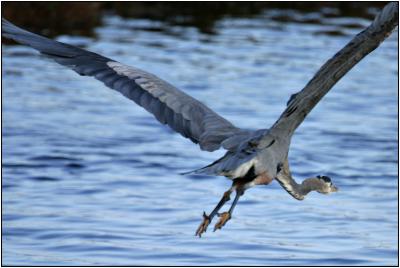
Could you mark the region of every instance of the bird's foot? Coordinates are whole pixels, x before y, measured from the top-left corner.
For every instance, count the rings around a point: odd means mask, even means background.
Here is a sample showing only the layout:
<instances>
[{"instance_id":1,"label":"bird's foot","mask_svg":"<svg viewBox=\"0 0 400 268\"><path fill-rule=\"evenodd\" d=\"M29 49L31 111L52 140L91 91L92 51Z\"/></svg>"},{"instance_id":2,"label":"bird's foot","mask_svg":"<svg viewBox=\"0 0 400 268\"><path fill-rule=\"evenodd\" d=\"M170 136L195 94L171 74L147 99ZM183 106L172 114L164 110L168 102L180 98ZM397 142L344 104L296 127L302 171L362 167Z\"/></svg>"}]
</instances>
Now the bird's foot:
<instances>
[{"instance_id":1,"label":"bird's foot","mask_svg":"<svg viewBox=\"0 0 400 268\"><path fill-rule=\"evenodd\" d=\"M219 213L218 215L220 218L220 220L216 223L214 228L214 232L218 229L220 229L225 225L227 221L231 219L231 215L230 212L222 212L224 213Z\"/></svg>"},{"instance_id":2,"label":"bird's foot","mask_svg":"<svg viewBox=\"0 0 400 268\"><path fill-rule=\"evenodd\" d=\"M199 227L198 228L195 235L200 237L201 237L202 233L205 233L209 224L211 221L210 217L205 214L207 213L203 212L203 220Z\"/></svg>"}]
</instances>

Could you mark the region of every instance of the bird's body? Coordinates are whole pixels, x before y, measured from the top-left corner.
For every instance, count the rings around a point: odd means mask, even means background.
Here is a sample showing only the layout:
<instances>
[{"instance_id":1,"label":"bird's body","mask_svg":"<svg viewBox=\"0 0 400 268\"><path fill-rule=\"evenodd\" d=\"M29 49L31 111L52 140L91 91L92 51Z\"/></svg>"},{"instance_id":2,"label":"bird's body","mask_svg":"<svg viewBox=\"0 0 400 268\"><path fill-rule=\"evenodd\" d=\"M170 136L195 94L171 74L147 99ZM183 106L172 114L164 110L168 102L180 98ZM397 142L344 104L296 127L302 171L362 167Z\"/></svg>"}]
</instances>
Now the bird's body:
<instances>
[{"instance_id":1,"label":"bird's body","mask_svg":"<svg viewBox=\"0 0 400 268\"><path fill-rule=\"evenodd\" d=\"M194 171L195 174L217 175L224 176L233 180L238 180L240 179L248 181L250 186L261 184L265 184L275 178L278 173L278 168L285 160L287 156L289 148L289 141L288 137L282 137L271 135L269 130L260 130L247 133L248 138L243 138L243 136L235 137L231 139L240 138L240 143L230 147L224 156L213 163L203 168Z\"/></svg>"},{"instance_id":2,"label":"bird's body","mask_svg":"<svg viewBox=\"0 0 400 268\"><path fill-rule=\"evenodd\" d=\"M225 176L233 182L213 211L208 215L204 214L204 218L196 233L199 236L206 231L208 225L221 208L229 199L232 192L237 194L228 212L220 214L220 220L214 228L219 230L230 218L234 208L240 197L248 189L257 185L265 185L276 179L285 190L296 199L302 200L311 190L326 194L338 191L327 176L318 176L305 179L300 185L293 179L289 167L288 155L291 139L296 129L320 100L334 85L342 77L356 64L379 45L397 25L398 13L398 3L392 3L387 5L370 26L359 34L324 65L301 91L291 96L284 111L270 129L248 130L237 127L205 105L154 75L140 69L132 67L102 56L70 45L54 41L19 28L6 20L2 20L3 35L16 41L30 46L59 63L70 68L79 74L93 77L132 100L154 115L159 122L166 125L198 145L204 151L214 151L221 148L226 150L225 155L209 165L187 173Z\"/></svg>"}]
</instances>

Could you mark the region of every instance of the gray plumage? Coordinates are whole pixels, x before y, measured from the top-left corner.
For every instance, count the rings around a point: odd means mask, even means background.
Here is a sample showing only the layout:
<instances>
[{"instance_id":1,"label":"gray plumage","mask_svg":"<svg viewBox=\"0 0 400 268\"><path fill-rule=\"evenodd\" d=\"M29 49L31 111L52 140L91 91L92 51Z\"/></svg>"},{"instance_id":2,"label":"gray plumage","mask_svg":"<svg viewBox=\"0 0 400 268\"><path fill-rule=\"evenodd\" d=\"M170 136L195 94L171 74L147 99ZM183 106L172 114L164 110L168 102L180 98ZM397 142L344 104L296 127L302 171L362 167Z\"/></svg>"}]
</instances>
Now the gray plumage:
<instances>
[{"instance_id":1,"label":"gray plumage","mask_svg":"<svg viewBox=\"0 0 400 268\"><path fill-rule=\"evenodd\" d=\"M2 35L23 44L28 45L61 64L70 68L81 75L91 76L101 81L107 86L121 93L141 106L154 115L159 122L166 124L181 135L200 145L201 149L208 151L213 151L220 148L221 142L227 138L242 131L214 112L205 105L156 76L134 67L127 66L97 54L66 44L49 39L22 29L2 19Z\"/></svg>"},{"instance_id":2,"label":"gray plumage","mask_svg":"<svg viewBox=\"0 0 400 268\"><path fill-rule=\"evenodd\" d=\"M159 122L166 124L181 135L200 145L201 150L213 151L223 147L226 151L226 155L207 166L192 172L196 174L223 175L235 181L210 216L204 215L204 221L196 233L199 237L206 229L212 218L226 201L233 190L237 190L237 195L228 215L226 213L215 229L221 228L230 217L231 212L239 197L248 188L258 184L267 184L275 178L288 193L298 200L302 200L308 192L315 190L321 193L328 193L338 191L328 177L311 177L299 184L294 180L289 169L288 154L291 138L297 128L309 113L322 98L348 71L381 43L398 24L398 2L389 3L376 17L372 24L353 38L346 46L325 63L305 87L299 92L291 96L283 113L270 129L246 130L238 128L203 104L154 75L91 52L37 35L22 29L3 19L2 24L3 35L20 43L30 46L59 63L70 68L81 75L92 76L135 102L154 115Z\"/></svg>"}]
</instances>

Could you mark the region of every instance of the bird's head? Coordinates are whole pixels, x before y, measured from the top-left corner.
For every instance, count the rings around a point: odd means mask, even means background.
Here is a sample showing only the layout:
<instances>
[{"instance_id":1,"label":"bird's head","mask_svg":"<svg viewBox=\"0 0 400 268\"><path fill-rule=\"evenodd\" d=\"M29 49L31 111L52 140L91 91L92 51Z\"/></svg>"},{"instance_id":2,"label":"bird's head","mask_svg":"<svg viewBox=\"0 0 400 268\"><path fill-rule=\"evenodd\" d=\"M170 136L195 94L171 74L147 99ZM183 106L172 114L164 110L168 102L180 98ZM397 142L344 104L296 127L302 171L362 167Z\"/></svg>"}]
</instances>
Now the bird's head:
<instances>
[{"instance_id":1,"label":"bird's head","mask_svg":"<svg viewBox=\"0 0 400 268\"><path fill-rule=\"evenodd\" d=\"M318 192L323 194L327 194L338 191L338 187L335 186L332 182L329 176L322 176L318 175L316 178L318 179L320 183L320 187L317 190Z\"/></svg>"}]
</instances>

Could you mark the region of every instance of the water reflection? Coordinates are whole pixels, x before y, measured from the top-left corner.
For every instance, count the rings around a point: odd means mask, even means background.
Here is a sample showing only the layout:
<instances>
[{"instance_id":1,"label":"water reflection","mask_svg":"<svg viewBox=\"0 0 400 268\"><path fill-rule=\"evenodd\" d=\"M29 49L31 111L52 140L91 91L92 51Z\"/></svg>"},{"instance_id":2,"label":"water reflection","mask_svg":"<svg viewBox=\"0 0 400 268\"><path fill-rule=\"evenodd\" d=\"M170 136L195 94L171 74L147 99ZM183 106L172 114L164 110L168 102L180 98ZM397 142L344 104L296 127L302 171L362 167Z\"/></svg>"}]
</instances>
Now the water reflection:
<instances>
[{"instance_id":1,"label":"water reflection","mask_svg":"<svg viewBox=\"0 0 400 268\"><path fill-rule=\"evenodd\" d=\"M126 18L149 19L160 22L157 26L147 26L147 31L165 32L172 26L184 26L197 28L200 32L208 34L215 34L217 23L225 18L255 18L266 13L273 20L280 22L288 22L320 24L326 19L332 18L336 19L344 17L350 17L363 18L371 20L386 3L382 2L280 2L273 1L254 2L246 2L56 2L52 3L44 2L25 2L19 3L5 2L2 7L2 16L15 23L36 32L40 32L48 36L56 36L62 34L94 36L93 28L101 24L102 14L115 14ZM349 26L359 28L359 22L350 22Z\"/></svg>"}]
</instances>

